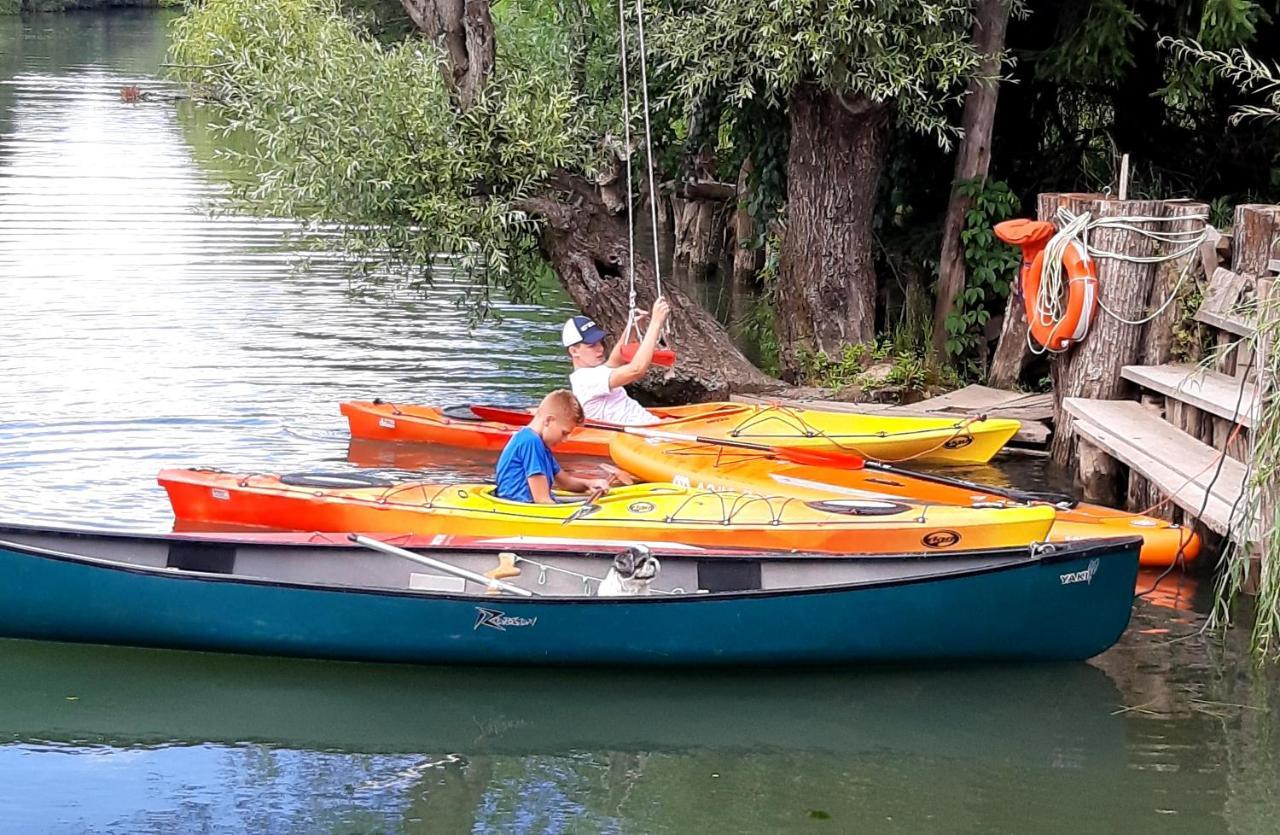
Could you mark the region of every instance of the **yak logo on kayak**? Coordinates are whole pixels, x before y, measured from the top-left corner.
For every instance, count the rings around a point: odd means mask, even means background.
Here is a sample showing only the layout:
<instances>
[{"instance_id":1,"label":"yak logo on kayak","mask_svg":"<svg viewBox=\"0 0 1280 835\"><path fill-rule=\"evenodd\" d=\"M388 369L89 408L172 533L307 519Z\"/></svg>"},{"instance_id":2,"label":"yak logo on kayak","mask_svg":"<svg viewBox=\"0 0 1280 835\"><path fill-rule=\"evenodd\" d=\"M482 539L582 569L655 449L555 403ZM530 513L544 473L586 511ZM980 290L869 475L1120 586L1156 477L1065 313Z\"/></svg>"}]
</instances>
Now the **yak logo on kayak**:
<instances>
[{"instance_id":1,"label":"yak logo on kayak","mask_svg":"<svg viewBox=\"0 0 1280 835\"><path fill-rule=\"evenodd\" d=\"M1091 584L1092 578L1097 573L1100 563L1099 559L1095 558L1088 563L1087 568L1083 570L1060 575L1060 583L1064 585L1083 582L1087 584Z\"/></svg>"},{"instance_id":2,"label":"yak logo on kayak","mask_svg":"<svg viewBox=\"0 0 1280 835\"><path fill-rule=\"evenodd\" d=\"M381 417L378 421L379 426L383 428L390 429L396 428L396 423L394 419L385 417Z\"/></svg>"},{"instance_id":3,"label":"yak logo on kayak","mask_svg":"<svg viewBox=\"0 0 1280 835\"><path fill-rule=\"evenodd\" d=\"M974 436L966 434L948 439L943 445L944 448L950 450L960 449L974 443Z\"/></svg>"},{"instance_id":4,"label":"yak logo on kayak","mask_svg":"<svg viewBox=\"0 0 1280 835\"><path fill-rule=\"evenodd\" d=\"M512 616L507 616L504 612L476 607L477 618L472 630L477 630L482 626L505 632L508 627L523 627L536 625L537 617L532 618Z\"/></svg>"},{"instance_id":5,"label":"yak logo on kayak","mask_svg":"<svg viewBox=\"0 0 1280 835\"><path fill-rule=\"evenodd\" d=\"M636 501L629 505L628 509L631 513L640 514L650 513L655 509L655 505L653 503L645 501Z\"/></svg>"},{"instance_id":6,"label":"yak logo on kayak","mask_svg":"<svg viewBox=\"0 0 1280 835\"><path fill-rule=\"evenodd\" d=\"M959 533L953 530L936 530L925 535L921 540L923 545L930 548L945 548L950 547L956 544L960 541L961 537Z\"/></svg>"}]
</instances>

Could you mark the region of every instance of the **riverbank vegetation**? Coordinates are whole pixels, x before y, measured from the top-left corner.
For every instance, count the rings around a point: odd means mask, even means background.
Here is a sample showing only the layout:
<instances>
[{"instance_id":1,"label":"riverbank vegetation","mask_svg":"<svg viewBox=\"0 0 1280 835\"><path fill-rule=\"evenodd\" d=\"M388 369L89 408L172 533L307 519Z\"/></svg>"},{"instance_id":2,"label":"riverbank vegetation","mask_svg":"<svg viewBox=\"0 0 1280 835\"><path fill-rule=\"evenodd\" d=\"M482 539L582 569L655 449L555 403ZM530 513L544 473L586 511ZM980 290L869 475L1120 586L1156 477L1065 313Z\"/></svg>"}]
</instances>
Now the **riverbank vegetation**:
<instances>
[{"instance_id":1,"label":"riverbank vegetation","mask_svg":"<svg viewBox=\"0 0 1280 835\"><path fill-rule=\"evenodd\" d=\"M1275 17L1250 0L1112 3L1065 2L1044 8L920 0L905 5L724 3L696 7L649 3L649 85L660 226L681 286L718 271L760 294L772 308L753 322L772 321L779 372L802 383L818 354L838 362L846 346L895 335L923 307L935 307L934 321L913 351L942 357L959 379L981 379L1013 269L1007 247L977 230L1045 190L1097 190L1113 186L1120 152L1134 154L1131 196L1196 196L1223 205L1280 198L1280 125L1229 123L1240 97L1233 84L1159 43L1160 36L1197 37L1210 49L1252 46L1264 62L1280 41ZM198 3L177 31L177 59L185 77L219 98L229 123L258 137L257 183L242 195L261 211L288 211L342 224L355 251L384 254L417 280L426 282L439 253L449 253L475 272L478 306L493 289L528 297L549 266L581 308L618 331L627 316L623 160L643 161L643 141L622 148L617 14L612 4L504 0L486 7L464 0L404 0L408 27L369 26L370 5L340 6L326 0ZM697 395L767 383L698 305L680 296L673 341L698 367L659 395ZM645 249L635 268L642 304L654 293L652 252ZM632 95L637 98L636 13L627 9ZM967 110L990 87L1002 93L984 116ZM974 142L987 146L985 162L958 164ZM638 177L633 206L643 215L649 187ZM642 136L640 115L633 106L633 136ZM961 168L977 174L951 185ZM1024 383L1044 377L1033 366ZM388 20L386 2L371 7Z\"/></svg>"}]
</instances>

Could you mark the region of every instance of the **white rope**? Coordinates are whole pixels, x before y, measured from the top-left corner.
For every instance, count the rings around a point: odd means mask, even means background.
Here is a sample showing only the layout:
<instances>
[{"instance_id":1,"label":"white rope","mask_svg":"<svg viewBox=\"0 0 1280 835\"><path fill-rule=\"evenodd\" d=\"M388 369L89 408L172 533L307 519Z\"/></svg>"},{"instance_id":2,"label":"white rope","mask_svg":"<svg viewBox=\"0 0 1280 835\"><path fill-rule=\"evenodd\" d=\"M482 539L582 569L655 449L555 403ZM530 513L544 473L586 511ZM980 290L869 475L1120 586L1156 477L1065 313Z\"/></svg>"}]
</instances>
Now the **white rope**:
<instances>
[{"instance_id":1,"label":"white rope","mask_svg":"<svg viewBox=\"0 0 1280 835\"><path fill-rule=\"evenodd\" d=\"M625 199L628 230L628 275L629 279L628 318L624 328L621 341L625 343L636 324L637 293L635 279L635 236L632 206L632 154L630 128L629 89L629 77L627 63L627 36L624 0L618 0L618 11L620 42L620 55L624 133L624 152L626 160L626 194Z\"/></svg>"},{"instance_id":2,"label":"white rope","mask_svg":"<svg viewBox=\"0 0 1280 835\"><path fill-rule=\"evenodd\" d=\"M650 120L650 108L647 91L647 56L644 31L643 0L636 0L639 57L640 61L646 156L653 239L653 257L657 299L662 299L662 287L659 250L659 241L657 211L658 194L656 190Z\"/></svg>"},{"instance_id":3,"label":"white rope","mask_svg":"<svg viewBox=\"0 0 1280 835\"><path fill-rule=\"evenodd\" d=\"M1045 246L1040 288L1031 308L1042 323L1054 322L1061 323L1066 312L1066 288L1063 282L1063 258L1069 246L1077 245L1088 258L1108 258L1142 264L1162 263L1182 258L1196 251L1207 236L1207 216L1199 214L1170 217L1127 216L1094 218L1087 212L1077 215L1064 208L1058 208L1057 217L1060 228ZM1175 252L1148 256L1112 252L1092 246L1089 242L1089 232L1101 228L1124 230L1146 238L1157 244L1165 244L1178 247ZM1173 288L1157 309L1140 319L1130 319L1106 306L1099 297L1097 304L1102 311L1123 324L1142 325L1160 316L1178 296L1183 283L1190 272L1195 259L1187 259ZM1201 221L1200 229L1165 231L1143 228L1143 224L1181 222L1190 220ZM1036 347L1028 331L1028 347L1036 354L1064 352L1069 346L1058 349L1051 347L1057 339L1056 326L1045 348ZM1088 334L1087 324L1084 331L1075 337L1076 342ZM1082 276L1069 281L1087 281Z\"/></svg>"}]
</instances>

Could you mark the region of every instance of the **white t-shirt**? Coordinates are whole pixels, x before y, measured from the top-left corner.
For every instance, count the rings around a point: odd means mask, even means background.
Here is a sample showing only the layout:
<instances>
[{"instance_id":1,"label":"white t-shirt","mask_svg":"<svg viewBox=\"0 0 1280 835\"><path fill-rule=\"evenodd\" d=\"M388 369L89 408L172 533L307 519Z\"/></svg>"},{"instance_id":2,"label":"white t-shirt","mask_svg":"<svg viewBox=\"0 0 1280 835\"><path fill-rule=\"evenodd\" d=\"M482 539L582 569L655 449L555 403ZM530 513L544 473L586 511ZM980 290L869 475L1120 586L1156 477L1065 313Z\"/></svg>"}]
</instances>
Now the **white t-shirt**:
<instances>
[{"instance_id":1,"label":"white t-shirt","mask_svg":"<svg viewBox=\"0 0 1280 835\"><path fill-rule=\"evenodd\" d=\"M595 367L575 369L570 376L572 391L582 405L585 416L590 419L626 425L642 426L657 423L660 419L649 412L628 395L624 388L610 388L609 379L613 369L603 364Z\"/></svg>"}]
</instances>

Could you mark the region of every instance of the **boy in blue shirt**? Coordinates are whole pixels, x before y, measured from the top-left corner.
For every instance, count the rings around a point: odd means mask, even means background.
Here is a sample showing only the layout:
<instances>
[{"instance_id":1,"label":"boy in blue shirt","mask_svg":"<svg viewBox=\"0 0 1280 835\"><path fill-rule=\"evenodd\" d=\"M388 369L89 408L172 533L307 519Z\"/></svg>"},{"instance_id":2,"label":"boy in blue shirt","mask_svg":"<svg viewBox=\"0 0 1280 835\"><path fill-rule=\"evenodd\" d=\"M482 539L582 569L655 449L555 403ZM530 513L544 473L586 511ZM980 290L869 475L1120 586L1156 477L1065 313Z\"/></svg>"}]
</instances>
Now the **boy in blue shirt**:
<instances>
[{"instance_id":1,"label":"boy in blue shirt","mask_svg":"<svg viewBox=\"0 0 1280 835\"><path fill-rule=\"evenodd\" d=\"M577 493L604 492L610 486L607 479L583 479L562 472L550 448L564 441L572 431L584 422L582 406L572 392L561 389L551 392L542 400L530 423L512 436L500 456L496 468L497 487L495 493L498 498L534 503L554 503L551 487Z\"/></svg>"}]
</instances>

